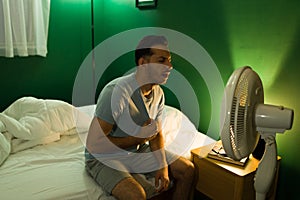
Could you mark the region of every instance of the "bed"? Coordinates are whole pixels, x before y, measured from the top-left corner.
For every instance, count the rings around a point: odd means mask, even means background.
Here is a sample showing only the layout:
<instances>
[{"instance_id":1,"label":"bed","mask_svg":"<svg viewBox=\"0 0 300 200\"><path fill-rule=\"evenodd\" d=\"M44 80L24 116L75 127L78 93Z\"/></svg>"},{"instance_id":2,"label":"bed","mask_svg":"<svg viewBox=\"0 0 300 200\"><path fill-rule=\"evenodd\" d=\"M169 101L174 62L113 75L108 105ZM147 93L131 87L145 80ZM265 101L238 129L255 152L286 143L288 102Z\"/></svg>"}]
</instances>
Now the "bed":
<instances>
[{"instance_id":1,"label":"bed","mask_svg":"<svg viewBox=\"0 0 300 200\"><path fill-rule=\"evenodd\" d=\"M114 198L103 191L100 186L93 181L86 172L84 166L84 145L89 125L96 105L91 105L76 107L61 100L39 99L32 97L24 97L17 100L0 114L0 189L1 199L9 200L22 199L38 200L45 199L93 199L114 200ZM168 150L181 155L187 158L191 159L190 150L202 146L215 142L215 140L197 131L195 127L185 115L180 111L170 106L166 106L163 115L163 129L165 133L165 145Z\"/></svg>"}]
</instances>

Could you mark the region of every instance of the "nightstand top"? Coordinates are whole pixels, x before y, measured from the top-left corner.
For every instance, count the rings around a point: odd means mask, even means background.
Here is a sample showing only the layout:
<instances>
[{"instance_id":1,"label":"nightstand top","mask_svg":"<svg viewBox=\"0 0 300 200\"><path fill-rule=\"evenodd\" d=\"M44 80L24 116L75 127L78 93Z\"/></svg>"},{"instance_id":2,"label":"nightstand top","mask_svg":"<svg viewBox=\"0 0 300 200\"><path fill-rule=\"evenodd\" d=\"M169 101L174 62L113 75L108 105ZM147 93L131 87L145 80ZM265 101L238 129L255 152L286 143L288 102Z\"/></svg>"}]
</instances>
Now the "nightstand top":
<instances>
[{"instance_id":1,"label":"nightstand top","mask_svg":"<svg viewBox=\"0 0 300 200\"><path fill-rule=\"evenodd\" d=\"M193 159L197 158L201 159L205 159L208 162L218 165L218 166L227 170L239 176L244 176L255 171L257 169L259 161L251 155L250 154L249 159L247 162L244 167L239 166L232 164L224 162L209 158L207 158L207 154L210 152L213 147L215 143L213 143L208 145L192 150L191 154L192 152Z\"/></svg>"}]
</instances>

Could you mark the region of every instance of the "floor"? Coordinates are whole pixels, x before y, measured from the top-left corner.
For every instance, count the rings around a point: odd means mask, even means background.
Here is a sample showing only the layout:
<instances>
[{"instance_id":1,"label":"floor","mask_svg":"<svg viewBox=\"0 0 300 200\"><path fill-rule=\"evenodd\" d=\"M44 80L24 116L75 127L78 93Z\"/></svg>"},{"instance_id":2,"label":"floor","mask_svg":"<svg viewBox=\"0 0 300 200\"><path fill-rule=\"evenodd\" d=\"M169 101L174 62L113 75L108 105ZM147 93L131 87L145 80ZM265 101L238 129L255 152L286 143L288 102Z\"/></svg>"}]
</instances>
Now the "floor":
<instances>
[{"instance_id":1,"label":"floor","mask_svg":"<svg viewBox=\"0 0 300 200\"><path fill-rule=\"evenodd\" d=\"M171 200L172 198L172 193L170 190L169 192L165 192L161 194L150 199L151 200ZM193 200L211 200L210 198L201 193L197 191L194 192L194 196Z\"/></svg>"},{"instance_id":2,"label":"floor","mask_svg":"<svg viewBox=\"0 0 300 200\"><path fill-rule=\"evenodd\" d=\"M212 200L210 198L201 193L197 191L195 191L194 194L194 200Z\"/></svg>"}]
</instances>

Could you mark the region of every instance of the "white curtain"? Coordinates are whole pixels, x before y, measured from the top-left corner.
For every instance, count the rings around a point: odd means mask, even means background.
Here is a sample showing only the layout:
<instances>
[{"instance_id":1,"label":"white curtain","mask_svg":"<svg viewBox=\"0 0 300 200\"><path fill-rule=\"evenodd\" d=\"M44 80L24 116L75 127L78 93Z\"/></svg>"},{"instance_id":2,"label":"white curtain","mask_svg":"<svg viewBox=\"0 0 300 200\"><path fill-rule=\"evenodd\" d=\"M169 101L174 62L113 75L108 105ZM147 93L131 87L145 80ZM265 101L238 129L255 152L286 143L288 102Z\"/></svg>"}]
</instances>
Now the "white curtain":
<instances>
[{"instance_id":1,"label":"white curtain","mask_svg":"<svg viewBox=\"0 0 300 200\"><path fill-rule=\"evenodd\" d=\"M17 55L20 56L38 55L41 56L46 57L47 51L47 45L48 31L50 8L50 0L0 0L0 56L13 57Z\"/></svg>"}]
</instances>

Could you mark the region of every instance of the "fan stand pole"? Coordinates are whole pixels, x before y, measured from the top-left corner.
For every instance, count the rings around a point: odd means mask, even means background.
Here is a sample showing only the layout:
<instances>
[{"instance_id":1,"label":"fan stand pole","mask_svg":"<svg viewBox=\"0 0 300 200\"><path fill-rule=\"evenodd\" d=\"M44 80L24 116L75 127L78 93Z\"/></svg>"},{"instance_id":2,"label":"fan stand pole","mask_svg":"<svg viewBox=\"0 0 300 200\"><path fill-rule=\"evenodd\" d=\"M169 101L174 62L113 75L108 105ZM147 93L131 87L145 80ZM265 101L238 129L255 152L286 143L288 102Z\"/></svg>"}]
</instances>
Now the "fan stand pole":
<instances>
[{"instance_id":1,"label":"fan stand pole","mask_svg":"<svg viewBox=\"0 0 300 200\"><path fill-rule=\"evenodd\" d=\"M265 151L263 156L258 166L254 181L254 186L256 193L256 200L264 200L266 199L266 195L270 188L274 179L277 163L277 147L275 138L276 134L270 133L261 133L262 138L264 139L266 143L265 147Z\"/></svg>"}]
</instances>

